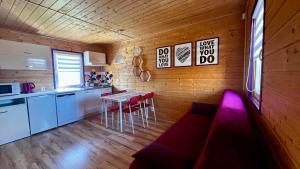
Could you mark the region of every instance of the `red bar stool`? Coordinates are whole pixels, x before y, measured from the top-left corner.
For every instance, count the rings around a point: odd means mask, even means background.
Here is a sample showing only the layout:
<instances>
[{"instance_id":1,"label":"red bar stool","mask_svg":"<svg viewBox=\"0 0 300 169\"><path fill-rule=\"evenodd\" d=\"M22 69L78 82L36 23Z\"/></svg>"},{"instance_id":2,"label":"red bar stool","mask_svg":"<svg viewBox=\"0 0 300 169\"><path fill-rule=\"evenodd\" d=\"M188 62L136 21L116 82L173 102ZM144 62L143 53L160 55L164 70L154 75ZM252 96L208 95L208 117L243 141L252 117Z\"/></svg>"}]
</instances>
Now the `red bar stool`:
<instances>
[{"instance_id":1,"label":"red bar stool","mask_svg":"<svg viewBox=\"0 0 300 169\"><path fill-rule=\"evenodd\" d=\"M152 111L154 116L155 122L156 125L157 123L156 114L155 110L154 99L154 92L149 93L145 94L142 98L143 99L142 108L144 109L146 117L147 127L148 125L149 109L150 107ZM150 104L149 102L150 100Z\"/></svg>"},{"instance_id":2,"label":"red bar stool","mask_svg":"<svg viewBox=\"0 0 300 169\"><path fill-rule=\"evenodd\" d=\"M140 100L141 102L141 96L133 96L135 97L131 97L129 101L127 103L127 108L123 109L123 113L125 113L129 114L131 123L132 131L134 135L134 126L133 115L131 115L135 112L143 111L142 110L142 106ZM145 129L144 121L143 112L141 113L143 126Z\"/></svg>"}]
</instances>

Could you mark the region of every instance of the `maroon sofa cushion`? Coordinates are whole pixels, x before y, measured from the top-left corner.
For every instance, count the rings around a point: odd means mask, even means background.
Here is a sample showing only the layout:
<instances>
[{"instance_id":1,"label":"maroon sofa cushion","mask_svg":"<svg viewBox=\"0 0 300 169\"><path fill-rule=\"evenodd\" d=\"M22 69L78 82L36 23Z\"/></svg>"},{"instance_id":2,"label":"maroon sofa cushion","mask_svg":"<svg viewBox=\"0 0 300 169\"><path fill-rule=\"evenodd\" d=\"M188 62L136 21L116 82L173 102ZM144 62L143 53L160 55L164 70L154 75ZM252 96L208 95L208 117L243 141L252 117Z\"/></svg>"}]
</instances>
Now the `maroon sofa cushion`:
<instances>
[{"instance_id":1,"label":"maroon sofa cushion","mask_svg":"<svg viewBox=\"0 0 300 169\"><path fill-rule=\"evenodd\" d=\"M194 166L202 150L212 122L213 120L213 116L193 114L189 112L184 115L181 119L172 126L156 140L155 139L154 143L171 151L168 152L173 152L179 156L184 157L184 159L191 161ZM129 168L134 169L143 169L154 168L141 161L143 154L140 154L140 158L136 158ZM150 160L155 162L155 161L160 159L160 156L155 156L158 157ZM168 159L170 160L165 159L165 163L172 162L175 160ZM147 147L143 149L147 149ZM159 150L156 151L159 152Z\"/></svg>"},{"instance_id":2,"label":"maroon sofa cushion","mask_svg":"<svg viewBox=\"0 0 300 169\"><path fill-rule=\"evenodd\" d=\"M175 169L191 169L194 164L195 163L191 160L175 152L171 149L161 145L154 143L153 143L148 146L140 151L133 155L133 157L144 164L149 168L162 169L170 168Z\"/></svg>"},{"instance_id":3,"label":"maroon sofa cushion","mask_svg":"<svg viewBox=\"0 0 300 169\"><path fill-rule=\"evenodd\" d=\"M212 124L213 116L196 115L196 114L187 113L184 117L169 129L154 142L165 146L186 157L196 162L201 152L208 134L211 124Z\"/></svg>"},{"instance_id":4,"label":"maroon sofa cushion","mask_svg":"<svg viewBox=\"0 0 300 169\"><path fill-rule=\"evenodd\" d=\"M168 157L168 153L172 152L176 157L182 157L182 161L191 160L195 163L194 169L259 169L268 168L267 164L262 151L261 151L251 127L241 96L237 93L231 90L225 90L216 113L214 113L216 106L204 104L193 104L192 111L188 113L162 135L154 143L159 145L156 150L151 149L151 153L160 151L158 147L160 146L171 151L161 153ZM134 169L143 169L156 168L149 166L137 158L136 158L129 168ZM174 157L170 158L164 158L163 165L168 168L169 163ZM164 157L153 155L158 158L151 157L146 159L157 162L158 159L162 159Z\"/></svg>"},{"instance_id":5,"label":"maroon sofa cushion","mask_svg":"<svg viewBox=\"0 0 300 169\"><path fill-rule=\"evenodd\" d=\"M197 103L193 102L192 104L192 108L191 113L193 114L208 115L209 115L213 116L216 112L218 108L218 105L211 104L201 103Z\"/></svg>"},{"instance_id":6,"label":"maroon sofa cushion","mask_svg":"<svg viewBox=\"0 0 300 169\"><path fill-rule=\"evenodd\" d=\"M130 169L153 169L150 167L146 166L146 164L139 160L135 159L131 164L129 168Z\"/></svg>"},{"instance_id":7,"label":"maroon sofa cushion","mask_svg":"<svg viewBox=\"0 0 300 169\"><path fill-rule=\"evenodd\" d=\"M258 148L254 134L251 128L247 113L244 106L243 101L239 94L235 92L227 89L224 93L223 98L219 106L219 108L216 114L203 150L198 161L194 168L195 169L215 169L219 168L226 169L258 169L264 167L261 162L261 153Z\"/></svg>"}]
</instances>

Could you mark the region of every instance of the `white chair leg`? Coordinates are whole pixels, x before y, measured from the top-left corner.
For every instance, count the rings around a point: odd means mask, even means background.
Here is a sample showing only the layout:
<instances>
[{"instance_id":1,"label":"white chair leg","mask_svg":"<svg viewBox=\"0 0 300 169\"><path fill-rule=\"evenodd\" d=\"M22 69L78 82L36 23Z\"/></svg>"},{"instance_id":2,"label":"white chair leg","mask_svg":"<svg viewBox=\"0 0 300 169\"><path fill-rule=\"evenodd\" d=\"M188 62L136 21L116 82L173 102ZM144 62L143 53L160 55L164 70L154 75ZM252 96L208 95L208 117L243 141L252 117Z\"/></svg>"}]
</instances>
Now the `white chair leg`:
<instances>
[{"instance_id":1,"label":"white chair leg","mask_svg":"<svg viewBox=\"0 0 300 169\"><path fill-rule=\"evenodd\" d=\"M99 112L101 113L101 124L102 126L103 119L103 115L104 111L103 113L104 107L104 105L102 101L100 101L101 107Z\"/></svg>"},{"instance_id":2,"label":"white chair leg","mask_svg":"<svg viewBox=\"0 0 300 169\"><path fill-rule=\"evenodd\" d=\"M146 108L146 105L148 102L146 99L143 104L144 104L144 108L145 116L147 127L149 127L148 120L148 113L147 109L149 108Z\"/></svg>"},{"instance_id":3,"label":"white chair leg","mask_svg":"<svg viewBox=\"0 0 300 169\"><path fill-rule=\"evenodd\" d=\"M147 128L149 125L149 120L148 122L149 114L149 108L145 108L145 112L146 118Z\"/></svg>"},{"instance_id":4,"label":"white chair leg","mask_svg":"<svg viewBox=\"0 0 300 169\"><path fill-rule=\"evenodd\" d=\"M114 127L114 112L110 112L112 113L112 130Z\"/></svg>"},{"instance_id":5,"label":"white chair leg","mask_svg":"<svg viewBox=\"0 0 300 169\"><path fill-rule=\"evenodd\" d=\"M145 128L144 119L143 110L141 108L141 114L143 127Z\"/></svg>"},{"instance_id":6,"label":"white chair leg","mask_svg":"<svg viewBox=\"0 0 300 169\"><path fill-rule=\"evenodd\" d=\"M144 129L145 127L143 114L143 109L141 103L140 104L140 111L139 109L138 113L141 112L142 122Z\"/></svg>"},{"instance_id":7,"label":"white chair leg","mask_svg":"<svg viewBox=\"0 0 300 169\"><path fill-rule=\"evenodd\" d=\"M119 129L120 116L118 112L117 114L117 119L116 123L117 125L117 129Z\"/></svg>"},{"instance_id":8,"label":"white chair leg","mask_svg":"<svg viewBox=\"0 0 300 169\"><path fill-rule=\"evenodd\" d=\"M107 103L108 102L104 101L105 107L105 128L109 127L108 126L108 122L107 113L108 115L107 108Z\"/></svg>"},{"instance_id":9,"label":"white chair leg","mask_svg":"<svg viewBox=\"0 0 300 169\"><path fill-rule=\"evenodd\" d=\"M103 113L105 112L101 112L101 126L103 123L103 115L104 117Z\"/></svg>"},{"instance_id":10,"label":"white chair leg","mask_svg":"<svg viewBox=\"0 0 300 169\"><path fill-rule=\"evenodd\" d=\"M133 122L134 124L132 114L130 111L130 117L132 130L132 131L134 135L134 127Z\"/></svg>"},{"instance_id":11,"label":"white chair leg","mask_svg":"<svg viewBox=\"0 0 300 169\"><path fill-rule=\"evenodd\" d=\"M123 119L124 118L125 125L127 125L126 117L126 113L122 114L124 115Z\"/></svg>"},{"instance_id":12,"label":"white chair leg","mask_svg":"<svg viewBox=\"0 0 300 169\"><path fill-rule=\"evenodd\" d=\"M156 115L154 101L152 97L152 108L154 115L155 120L155 124L157 124L157 122Z\"/></svg>"}]
</instances>

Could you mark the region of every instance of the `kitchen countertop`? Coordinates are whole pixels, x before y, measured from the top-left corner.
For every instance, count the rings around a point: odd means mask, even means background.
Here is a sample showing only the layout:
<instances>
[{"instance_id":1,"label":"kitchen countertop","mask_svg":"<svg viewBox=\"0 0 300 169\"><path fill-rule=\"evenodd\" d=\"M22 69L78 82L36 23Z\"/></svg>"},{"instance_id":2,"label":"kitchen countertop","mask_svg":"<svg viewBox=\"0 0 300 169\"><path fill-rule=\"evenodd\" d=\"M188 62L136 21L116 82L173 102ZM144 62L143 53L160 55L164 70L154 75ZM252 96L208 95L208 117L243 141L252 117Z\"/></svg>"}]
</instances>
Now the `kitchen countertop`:
<instances>
[{"instance_id":1,"label":"kitchen countertop","mask_svg":"<svg viewBox=\"0 0 300 169\"><path fill-rule=\"evenodd\" d=\"M91 87L75 88L67 88L51 90L47 91L43 91L30 93L22 94L7 96L1 96L0 99L1 100L13 99L20 98L30 97L43 95L52 94L60 94L72 92L75 92L88 90L99 89L105 88L109 88L112 86L103 86L99 87Z\"/></svg>"}]
</instances>

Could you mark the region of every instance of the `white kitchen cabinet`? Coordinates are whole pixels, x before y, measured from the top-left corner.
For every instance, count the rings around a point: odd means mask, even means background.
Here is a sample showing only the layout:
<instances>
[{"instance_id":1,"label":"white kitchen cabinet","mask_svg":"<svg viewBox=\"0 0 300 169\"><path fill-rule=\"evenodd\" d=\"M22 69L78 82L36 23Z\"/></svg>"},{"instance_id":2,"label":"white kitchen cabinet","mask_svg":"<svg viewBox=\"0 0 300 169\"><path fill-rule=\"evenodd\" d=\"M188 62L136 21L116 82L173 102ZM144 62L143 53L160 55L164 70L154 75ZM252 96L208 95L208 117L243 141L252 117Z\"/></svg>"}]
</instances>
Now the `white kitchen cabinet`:
<instances>
[{"instance_id":1,"label":"white kitchen cabinet","mask_svg":"<svg viewBox=\"0 0 300 169\"><path fill-rule=\"evenodd\" d=\"M86 51L82 54L84 54L84 62L85 66L109 66L106 63L106 55L105 53L101 53L89 51Z\"/></svg>"},{"instance_id":2,"label":"white kitchen cabinet","mask_svg":"<svg viewBox=\"0 0 300 169\"><path fill-rule=\"evenodd\" d=\"M57 127L57 120L56 103L56 99L54 94L47 94L49 95L44 95L29 97L27 98L28 108L30 123L31 134L35 134L41 132Z\"/></svg>"},{"instance_id":3,"label":"white kitchen cabinet","mask_svg":"<svg viewBox=\"0 0 300 169\"><path fill-rule=\"evenodd\" d=\"M56 95L56 102L57 114L57 118L58 126L60 126L74 122L78 120L80 120L80 116L78 115L77 106L76 107L77 102L75 93L71 92L73 93L61 93Z\"/></svg>"},{"instance_id":4,"label":"white kitchen cabinet","mask_svg":"<svg viewBox=\"0 0 300 169\"><path fill-rule=\"evenodd\" d=\"M80 92L76 92L76 101L77 109L77 113L81 119L82 118L85 116L85 100L86 94L85 96L85 91L78 91Z\"/></svg>"},{"instance_id":5,"label":"white kitchen cabinet","mask_svg":"<svg viewBox=\"0 0 300 169\"><path fill-rule=\"evenodd\" d=\"M48 70L50 69L51 57L51 50L49 46L38 45L27 43L19 42L4 40L0 40L0 57L1 61L0 65L0 69L22 70Z\"/></svg>"},{"instance_id":6,"label":"white kitchen cabinet","mask_svg":"<svg viewBox=\"0 0 300 169\"><path fill-rule=\"evenodd\" d=\"M76 93L77 103L77 110L79 115L80 113L81 117L82 117L86 116L92 113L96 113L100 111L103 112L104 110L101 100L100 101L101 94L110 92L110 93L112 92L112 88L110 87L108 88L96 89L92 89L78 92Z\"/></svg>"},{"instance_id":7,"label":"white kitchen cabinet","mask_svg":"<svg viewBox=\"0 0 300 169\"><path fill-rule=\"evenodd\" d=\"M78 115L79 113L81 118L83 118L83 117L88 115L88 114L97 112L97 106L99 106L96 101L96 94L97 92L101 93L98 91L90 90L86 90L84 91L76 92L77 111Z\"/></svg>"},{"instance_id":8,"label":"white kitchen cabinet","mask_svg":"<svg viewBox=\"0 0 300 169\"><path fill-rule=\"evenodd\" d=\"M28 116L27 107L26 103L25 98L17 98L19 99L1 100L0 103L0 145L20 139L30 136L30 132Z\"/></svg>"},{"instance_id":9,"label":"white kitchen cabinet","mask_svg":"<svg viewBox=\"0 0 300 169\"><path fill-rule=\"evenodd\" d=\"M101 89L95 89L91 90L86 90L85 93L85 105L84 109L85 115L92 113L100 112L99 111L100 107L100 103Z\"/></svg>"}]
</instances>

